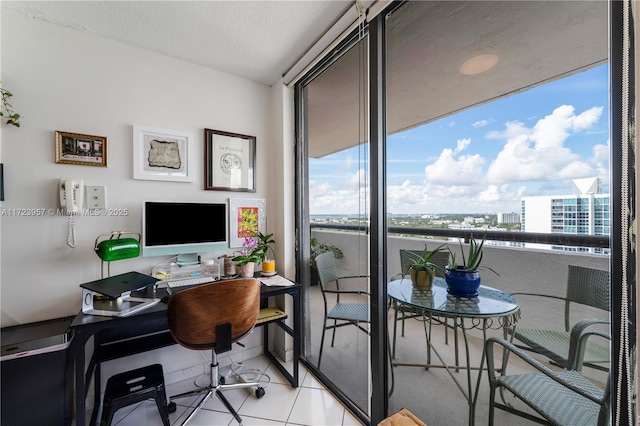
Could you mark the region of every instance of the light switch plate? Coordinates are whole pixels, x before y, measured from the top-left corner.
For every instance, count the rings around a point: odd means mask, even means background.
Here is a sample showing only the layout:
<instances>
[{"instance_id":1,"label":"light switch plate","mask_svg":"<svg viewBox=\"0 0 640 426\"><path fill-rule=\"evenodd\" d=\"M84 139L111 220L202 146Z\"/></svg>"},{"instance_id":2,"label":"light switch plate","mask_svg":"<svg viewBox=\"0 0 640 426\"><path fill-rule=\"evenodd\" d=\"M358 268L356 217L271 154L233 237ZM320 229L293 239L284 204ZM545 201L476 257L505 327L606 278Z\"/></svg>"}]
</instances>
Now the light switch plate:
<instances>
[{"instance_id":1,"label":"light switch plate","mask_svg":"<svg viewBox=\"0 0 640 426\"><path fill-rule=\"evenodd\" d=\"M86 205L88 209L106 209L106 190L105 186L91 186L87 185L85 188L86 201Z\"/></svg>"}]
</instances>

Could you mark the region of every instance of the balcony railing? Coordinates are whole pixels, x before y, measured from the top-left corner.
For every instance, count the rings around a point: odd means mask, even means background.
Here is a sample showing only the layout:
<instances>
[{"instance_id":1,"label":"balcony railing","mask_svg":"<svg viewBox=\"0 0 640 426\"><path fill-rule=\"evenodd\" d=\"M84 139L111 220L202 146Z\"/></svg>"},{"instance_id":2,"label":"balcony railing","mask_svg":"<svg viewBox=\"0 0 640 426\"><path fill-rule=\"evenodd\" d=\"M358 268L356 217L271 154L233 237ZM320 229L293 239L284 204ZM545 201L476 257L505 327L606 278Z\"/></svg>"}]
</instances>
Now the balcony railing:
<instances>
[{"instance_id":1,"label":"balcony railing","mask_svg":"<svg viewBox=\"0 0 640 426\"><path fill-rule=\"evenodd\" d=\"M515 232L508 231L486 230L481 228L471 229L427 228L388 226L388 234L411 236L457 238L468 242L474 232L477 239L480 233L486 235L487 240L517 243L528 243L597 248L610 248L610 236L587 235L579 234L547 233ZM368 232L368 225L358 225L323 223L311 223L311 229L329 229L343 231Z\"/></svg>"},{"instance_id":2,"label":"balcony railing","mask_svg":"<svg viewBox=\"0 0 640 426\"><path fill-rule=\"evenodd\" d=\"M517 292L531 292L555 295L561 297L565 296L568 265L576 265L608 270L610 258L605 254L597 254L581 251L552 250L544 246L524 246L517 243L526 243L559 246L599 248L605 250L610 247L608 236L527 233L488 230L486 236L488 241L501 241L507 244L484 244L483 264L497 271L499 275L487 272L482 274L482 284L510 293ZM442 242L459 257L460 240L468 239L472 234L477 238L482 229L457 229L390 227L387 242L387 275L389 280L401 272L399 249L423 249L426 243L431 249ZM370 235L366 226L354 224L322 224L311 224L312 235L323 243L336 246L344 252L344 258L337 262L338 275L366 274L369 270L368 248ZM541 311L538 306L529 306L528 300L522 300L523 322L527 323L531 317L535 317L552 328L563 323L563 306L555 307L552 312ZM590 316L590 309L575 311L576 318Z\"/></svg>"}]
</instances>

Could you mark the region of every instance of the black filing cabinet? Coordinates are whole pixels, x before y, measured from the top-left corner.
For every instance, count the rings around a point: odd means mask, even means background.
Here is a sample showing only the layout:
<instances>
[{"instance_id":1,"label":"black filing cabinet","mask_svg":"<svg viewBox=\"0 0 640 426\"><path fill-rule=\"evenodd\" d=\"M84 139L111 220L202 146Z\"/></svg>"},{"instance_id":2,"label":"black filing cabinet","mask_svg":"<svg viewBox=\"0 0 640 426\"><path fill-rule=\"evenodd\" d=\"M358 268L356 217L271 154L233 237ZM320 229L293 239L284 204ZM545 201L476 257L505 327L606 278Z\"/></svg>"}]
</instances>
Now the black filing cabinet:
<instances>
[{"instance_id":1,"label":"black filing cabinet","mask_svg":"<svg viewBox=\"0 0 640 426\"><path fill-rule=\"evenodd\" d=\"M1 376L1 425L6 426L37 425L59 425L66 426L71 424L73 411L73 365L69 348L72 337L69 327L74 316L2 328L0 340L1 344L0 372Z\"/></svg>"}]
</instances>

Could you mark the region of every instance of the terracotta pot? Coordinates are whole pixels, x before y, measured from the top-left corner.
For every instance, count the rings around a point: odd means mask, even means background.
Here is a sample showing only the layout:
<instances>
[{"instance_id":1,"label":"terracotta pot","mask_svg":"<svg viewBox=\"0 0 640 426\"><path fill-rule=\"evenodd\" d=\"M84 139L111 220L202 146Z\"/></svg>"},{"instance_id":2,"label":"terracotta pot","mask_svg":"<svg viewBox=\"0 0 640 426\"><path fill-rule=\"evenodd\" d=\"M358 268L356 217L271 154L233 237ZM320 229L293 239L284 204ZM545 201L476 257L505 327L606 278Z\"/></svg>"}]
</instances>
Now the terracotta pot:
<instances>
[{"instance_id":1,"label":"terracotta pot","mask_svg":"<svg viewBox=\"0 0 640 426\"><path fill-rule=\"evenodd\" d=\"M414 287L422 291L430 291L432 288L435 275L435 270L417 270L413 268L410 268L410 276Z\"/></svg>"},{"instance_id":2,"label":"terracotta pot","mask_svg":"<svg viewBox=\"0 0 640 426\"><path fill-rule=\"evenodd\" d=\"M240 277L246 278L250 278L254 276L255 267L255 263L254 262L250 262L243 266L236 265L236 269Z\"/></svg>"}]
</instances>

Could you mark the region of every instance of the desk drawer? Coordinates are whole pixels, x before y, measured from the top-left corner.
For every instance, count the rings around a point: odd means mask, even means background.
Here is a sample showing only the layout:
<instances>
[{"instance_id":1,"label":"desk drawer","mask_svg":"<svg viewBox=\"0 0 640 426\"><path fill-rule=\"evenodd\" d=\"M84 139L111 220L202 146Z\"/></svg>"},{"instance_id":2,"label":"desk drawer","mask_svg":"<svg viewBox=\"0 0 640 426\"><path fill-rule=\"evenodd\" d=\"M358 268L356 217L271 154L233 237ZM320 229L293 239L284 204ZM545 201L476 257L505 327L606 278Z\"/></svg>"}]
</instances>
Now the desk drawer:
<instances>
[{"instance_id":1,"label":"desk drawer","mask_svg":"<svg viewBox=\"0 0 640 426\"><path fill-rule=\"evenodd\" d=\"M144 320L139 321L135 321L135 316L127 318L126 326L109 328L101 331L100 334L100 343L105 344L135 338L149 334L155 334L164 331L168 331L168 320L166 314L161 315L156 318L145 317Z\"/></svg>"}]
</instances>

